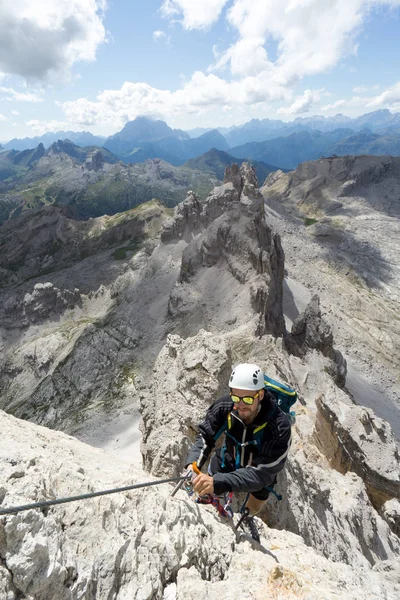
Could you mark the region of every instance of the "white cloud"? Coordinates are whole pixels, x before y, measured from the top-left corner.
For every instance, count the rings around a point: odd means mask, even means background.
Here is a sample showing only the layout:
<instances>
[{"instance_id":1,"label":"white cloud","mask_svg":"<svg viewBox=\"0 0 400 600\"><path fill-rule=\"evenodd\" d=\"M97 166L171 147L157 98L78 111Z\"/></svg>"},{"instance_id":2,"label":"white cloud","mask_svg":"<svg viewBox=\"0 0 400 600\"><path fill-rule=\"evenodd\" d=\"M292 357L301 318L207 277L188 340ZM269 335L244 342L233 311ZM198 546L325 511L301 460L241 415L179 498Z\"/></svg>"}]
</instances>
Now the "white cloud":
<instances>
[{"instance_id":1,"label":"white cloud","mask_svg":"<svg viewBox=\"0 0 400 600\"><path fill-rule=\"evenodd\" d=\"M400 5L400 0L268 0L234 0L227 14L228 23L237 31L238 39L219 56L214 68L219 68L229 66L233 75L238 76L253 75L257 72L267 71L273 82L285 82L289 86L305 76L325 72L333 67L345 56L354 54L357 50L355 39L371 7L380 4L391 6ZM267 56L266 45L267 41L276 43L277 60L273 61Z\"/></svg>"},{"instance_id":2,"label":"white cloud","mask_svg":"<svg viewBox=\"0 0 400 600\"><path fill-rule=\"evenodd\" d=\"M398 82L390 88L379 95L368 99L366 106L368 108L374 110L382 108L388 108L395 111L400 111L400 82Z\"/></svg>"},{"instance_id":3,"label":"white cloud","mask_svg":"<svg viewBox=\"0 0 400 600\"><path fill-rule=\"evenodd\" d=\"M106 35L102 20L102 11L105 7L105 0L60 0L43 2L43 0L2 0L0 7L0 68L7 74L19 75L28 79L46 79L49 75L62 73L65 75L74 63L82 60L91 61L95 59L97 47L105 40Z\"/></svg>"},{"instance_id":4,"label":"white cloud","mask_svg":"<svg viewBox=\"0 0 400 600\"><path fill-rule=\"evenodd\" d=\"M18 111L14 110L13 111L12 109L11 114L15 116L19 116L20 114Z\"/></svg>"},{"instance_id":5,"label":"white cloud","mask_svg":"<svg viewBox=\"0 0 400 600\"><path fill-rule=\"evenodd\" d=\"M368 91L368 87L366 86L356 86L358 87L354 87L353 90L354 93L359 94L366 93Z\"/></svg>"},{"instance_id":6,"label":"white cloud","mask_svg":"<svg viewBox=\"0 0 400 600\"><path fill-rule=\"evenodd\" d=\"M157 30L153 32L153 40L156 42L160 41L164 41L167 45L169 45L171 37L165 33L165 32L161 30Z\"/></svg>"},{"instance_id":7,"label":"white cloud","mask_svg":"<svg viewBox=\"0 0 400 600\"><path fill-rule=\"evenodd\" d=\"M320 101L320 91L316 90L308 90L310 89L304 91L304 93L296 98L292 105L286 108L284 107L277 110L277 114L298 115L309 111L314 105Z\"/></svg>"},{"instance_id":8,"label":"white cloud","mask_svg":"<svg viewBox=\"0 0 400 600\"><path fill-rule=\"evenodd\" d=\"M99 94L96 100L92 102L84 98L60 104L70 122L86 126L93 126L99 123L117 128L140 115L155 116L166 119L179 117L183 115L203 113L227 105L235 107L241 106L248 107L258 103L274 100L289 100L289 95L287 90L276 85L271 86L265 73L258 77L248 77L239 81L228 82L213 74L205 74L201 72L195 72L190 80L175 92L154 88L144 83L125 82L120 90L106 90Z\"/></svg>"},{"instance_id":9,"label":"white cloud","mask_svg":"<svg viewBox=\"0 0 400 600\"><path fill-rule=\"evenodd\" d=\"M0 113L0 122L3 121L7 120L7 116L6 118L3 114Z\"/></svg>"},{"instance_id":10,"label":"white cloud","mask_svg":"<svg viewBox=\"0 0 400 600\"><path fill-rule=\"evenodd\" d=\"M354 47L353 36L362 22L364 6L363 0L269 0L236 0L228 12L228 21L238 32L239 40L228 49L223 59L229 62L233 73L247 76L249 67L254 60L261 70L269 70L274 79L279 76L289 84L304 76L322 72L334 66L344 54L351 52ZM274 63L269 60L264 47L268 39L276 40L277 44L277 59Z\"/></svg>"},{"instance_id":11,"label":"white cloud","mask_svg":"<svg viewBox=\"0 0 400 600\"><path fill-rule=\"evenodd\" d=\"M196 29L207 29L216 21L217 21L224 6L229 0L164 0L161 7L161 14L165 17L174 20L178 15L183 17L181 21L184 28L189 30Z\"/></svg>"},{"instance_id":12,"label":"white cloud","mask_svg":"<svg viewBox=\"0 0 400 600\"><path fill-rule=\"evenodd\" d=\"M396 112L400 111L400 81L380 94L375 96L357 95L347 100L341 99L333 103L321 107L321 110L325 112L331 111L344 106L348 109L353 108L362 108L367 111L371 111L386 108ZM354 90L358 90L360 88L354 88ZM374 85L372 89L377 88Z\"/></svg>"},{"instance_id":13,"label":"white cloud","mask_svg":"<svg viewBox=\"0 0 400 600\"><path fill-rule=\"evenodd\" d=\"M37 120L31 120L26 122L26 126L27 125L31 128L32 132L36 135L41 135L45 133L50 131L55 132L63 130L69 129L69 126L67 122L52 120L46 122Z\"/></svg>"},{"instance_id":14,"label":"white cloud","mask_svg":"<svg viewBox=\"0 0 400 600\"><path fill-rule=\"evenodd\" d=\"M343 99L341 99L333 103L325 105L321 107L321 111L326 112L330 111L335 110L344 106L347 104L347 101Z\"/></svg>"},{"instance_id":15,"label":"white cloud","mask_svg":"<svg viewBox=\"0 0 400 600\"><path fill-rule=\"evenodd\" d=\"M154 40L158 40L166 37L166 35L164 31L160 30L157 30L153 32L153 38Z\"/></svg>"},{"instance_id":16,"label":"white cloud","mask_svg":"<svg viewBox=\"0 0 400 600\"><path fill-rule=\"evenodd\" d=\"M4 100L13 101L20 101L24 102L35 103L43 101L43 94L41 91L21 92L12 88L0 86L0 99Z\"/></svg>"}]
</instances>

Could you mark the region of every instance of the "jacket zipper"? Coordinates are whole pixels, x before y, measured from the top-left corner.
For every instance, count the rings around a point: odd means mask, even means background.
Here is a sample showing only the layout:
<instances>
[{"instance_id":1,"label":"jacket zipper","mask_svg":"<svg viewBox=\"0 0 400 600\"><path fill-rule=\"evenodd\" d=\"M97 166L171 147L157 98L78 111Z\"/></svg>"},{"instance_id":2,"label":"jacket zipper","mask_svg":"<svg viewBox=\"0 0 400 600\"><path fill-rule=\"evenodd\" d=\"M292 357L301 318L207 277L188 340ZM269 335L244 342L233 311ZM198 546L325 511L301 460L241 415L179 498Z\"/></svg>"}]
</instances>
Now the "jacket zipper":
<instances>
[{"instance_id":1,"label":"jacket zipper","mask_svg":"<svg viewBox=\"0 0 400 600\"><path fill-rule=\"evenodd\" d=\"M247 428L248 427L244 427L244 429L242 437L242 443L241 460L241 466L244 467L244 457L245 447L244 445L246 436Z\"/></svg>"}]
</instances>

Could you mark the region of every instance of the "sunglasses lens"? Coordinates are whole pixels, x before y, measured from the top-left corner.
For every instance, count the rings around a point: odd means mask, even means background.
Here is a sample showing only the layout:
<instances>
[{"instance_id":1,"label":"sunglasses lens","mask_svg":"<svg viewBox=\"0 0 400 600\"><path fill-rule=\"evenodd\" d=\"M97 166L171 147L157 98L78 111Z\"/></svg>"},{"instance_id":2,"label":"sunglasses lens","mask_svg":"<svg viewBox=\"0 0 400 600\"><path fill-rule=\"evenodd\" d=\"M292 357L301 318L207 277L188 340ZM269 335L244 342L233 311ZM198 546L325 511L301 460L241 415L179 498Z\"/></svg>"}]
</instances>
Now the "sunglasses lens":
<instances>
[{"instance_id":1,"label":"sunglasses lens","mask_svg":"<svg viewBox=\"0 0 400 600\"><path fill-rule=\"evenodd\" d=\"M244 403L244 404L248 405L252 405L254 401L254 398L252 397L243 397L242 400Z\"/></svg>"},{"instance_id":2,"label":"sunglasses lens","mask_svg":"<svg viewBox=\"0 0 400 600\"><path fill-rule=\"evenodd\" d=\"M258 394L257 393L254 397L248 396L242 397L234 395L231 394L231 399L233 402L233 403L237 404L242 400L243 403L247 405L252 405L254 401L258 396Z\"/></svg>"}]
</instances>

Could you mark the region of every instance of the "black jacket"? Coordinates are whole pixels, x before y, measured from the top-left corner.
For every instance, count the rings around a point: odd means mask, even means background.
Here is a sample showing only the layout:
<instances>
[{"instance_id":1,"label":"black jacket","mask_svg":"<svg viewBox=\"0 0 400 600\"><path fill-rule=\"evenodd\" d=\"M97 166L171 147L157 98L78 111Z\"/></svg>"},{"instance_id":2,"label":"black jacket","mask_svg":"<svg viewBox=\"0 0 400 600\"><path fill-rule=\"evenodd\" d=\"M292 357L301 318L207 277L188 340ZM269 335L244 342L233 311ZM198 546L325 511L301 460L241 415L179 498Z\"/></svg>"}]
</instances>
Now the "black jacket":
<instances>
[{"instance_id":1,"label":"black jacket","mask_svg":"<svg viewBox=\"0 0 400 600\"><path fill-rule=\"evenodd\" d=\"M252 423L246 426L233 409L233 403L229 396L225 396L216 401L208 410L205 419L199 426L199 433L186 461L186 465L196 461L200 469L204 465L219 436L225 433L225 445L221 451L223 463L222 467L223 471L214 474L214 493L219 494L227 491L242 492L255 492L272 485L277 474L284 466L291 442L291 427L287 415L277 407L274 399L269 392L265 391L260 410Z\"/></svg>"}]
</instances>

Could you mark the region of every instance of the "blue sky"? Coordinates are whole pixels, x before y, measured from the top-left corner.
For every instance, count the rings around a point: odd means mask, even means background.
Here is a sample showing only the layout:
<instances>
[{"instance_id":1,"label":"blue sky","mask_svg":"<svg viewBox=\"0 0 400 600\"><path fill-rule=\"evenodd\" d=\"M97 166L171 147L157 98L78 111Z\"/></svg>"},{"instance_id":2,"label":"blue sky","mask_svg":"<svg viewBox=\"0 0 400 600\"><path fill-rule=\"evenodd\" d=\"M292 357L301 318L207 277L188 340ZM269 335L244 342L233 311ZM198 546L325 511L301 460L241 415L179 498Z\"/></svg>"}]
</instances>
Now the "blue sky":
<instances>
[{"instance_id":1,"label":"blue sky","mask_svg":"<svg viewBox=\"0 0 400 600\"><path fill-rule=\"evenodd\" d=\"M171 126L185 129L237 125L254 118L278 118L286 121L317 114L329 116L339 113L354 116L382 108L400 112L400 0L145 0L47 0L2 0L0 8L0 141L58 130L84 130L107 136L121 129L125 122L141 114L163 119Z\"/></svg>"}]
</instances>

